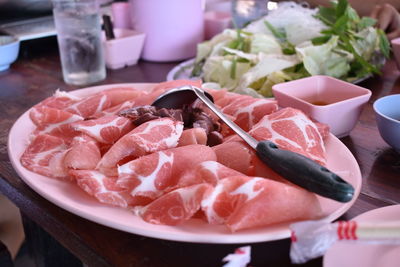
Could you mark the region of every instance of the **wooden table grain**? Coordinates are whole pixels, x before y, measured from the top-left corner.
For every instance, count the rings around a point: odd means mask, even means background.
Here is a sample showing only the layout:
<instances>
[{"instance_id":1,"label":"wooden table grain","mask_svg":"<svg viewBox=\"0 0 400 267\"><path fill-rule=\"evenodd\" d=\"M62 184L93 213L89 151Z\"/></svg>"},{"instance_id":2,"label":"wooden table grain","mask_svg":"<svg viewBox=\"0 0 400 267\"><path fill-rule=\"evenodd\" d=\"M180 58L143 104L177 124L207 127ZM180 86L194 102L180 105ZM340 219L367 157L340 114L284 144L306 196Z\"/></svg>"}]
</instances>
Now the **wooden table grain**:
<instances>
[{"instance_id":1,"label":"wooden table grain","mask_svg":"<svg viewBox=\"0 0 400 267\"><path fill-rule=\"evenodd\" d=\"M19 116L33 105L49 96L57 89L68 91L79 88L63 83L56 42L53 38L23 42L18 60L8 71L0 72L0 191L19 207L25 218L35 223L81 261L90 266L136 266L157 267L172 266L176 267L197 266L222 266L221 259L240 245L236 244L225 245L185 243L161 240L139 236L112 229L81 218L58 207L40 196L24 183L13 169L9 160L7 150L8 133L12 125ZM372 105L375 100L386 95L400 93L400 74L393 60L389 60L382 70L382 75L370 78L359 85L372 90L372 96L362 113L356 127L349 136L341 139L354 155L361 169L363 183L361 193L354 205L340 219L350 219L362 213L376 208L400 203L400 156L382 140L377 129ZM159 82L165 80L166 75L177 63L154 63L141 61L137 65L119 70L107 71L107 79L97 84L147 82ZM257 267L266 266L291 266L289 255L290 240L286 239L277 241L252 244L252 257L251 266ZM300 266L322 266L322 259L319 258Z\"/></svg>"}]
</instances>

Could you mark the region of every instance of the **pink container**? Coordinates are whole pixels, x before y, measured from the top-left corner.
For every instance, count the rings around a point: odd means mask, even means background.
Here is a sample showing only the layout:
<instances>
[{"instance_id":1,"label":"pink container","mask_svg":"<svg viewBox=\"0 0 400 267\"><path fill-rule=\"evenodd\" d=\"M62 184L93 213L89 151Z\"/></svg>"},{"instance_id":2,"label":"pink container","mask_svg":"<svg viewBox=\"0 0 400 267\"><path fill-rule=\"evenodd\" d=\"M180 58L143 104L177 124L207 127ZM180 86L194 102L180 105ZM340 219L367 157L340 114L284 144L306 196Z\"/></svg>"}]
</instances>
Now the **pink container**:
<instances>
[{"instance_id":1,"label":"pink container","mask_svg":"<svg viewBox=\"0 0 400 267\"><path fill-rule=\"evenodd\" d=\"M131 29L132 29L131 20L130 10L130 6L129 3L123 2L116 2L111 5L111 9L113 21L113 24L114 28Z\"/></svg>"},{"instance_id":2,"label":"pink container","mask_svg":"<svg viewBox=\"0 0 400 267\"><path fill-rule=\"evenodd\" d=\"M217 34L221 32L225 29L231 27L231 21L232 21L230 13L217 11L209 11L204 14L204 28L205 38L206 40L210 39Z\"/></svg>"},{"instance_id":3,"label":"pink container","mask_svg":"<svg viewBox=\"0 0 400 267\"><path fill-rule=\"evenodd\" d=\"M392 48L396 62L398 68L400 71L400 38L396 38L391 41L392 47Z\"/></svg>"},{"instance_id":4,"label":"pink container","mask_svg":"<svg viewBox=\"0 0 400 267\"><path fill-rule=\"evenodd\" d=\"M314 76L289 82L274 85L272 89L279 106L284 107L291 107L299 109L315 120L329 125L331 133L340 138L348 135L355 126L357 122L364 105L369 99L371 95L371 91L362 87L327 76Z\"/></svg>"},{"instance_id":5,"label":"pink container","mask_svg":"<svg viewBox=\"0 0 400 267\"><path fill-rule=\"evenodd\" d=\"M142 58L146 60L159 62L176 61L190 58L195 56L196 52L197 44L203 40L204 30L204 25L202 5L202 0L130 0L132 23L134 29L146 34L146 38L142 54Z\"/></svg>"},{"instance_id":6,"label":"pink container","mask_svg":"<svg viewBox=\"0 0 400 267\"><path fill-rule=\"evenodd\" d=\"M103 44L106 64L107 68L113 69L117 69L136 64L140 56L143 46L145 38L145 34L136 31L125 29L114 29L114 34L116 38L111 40L105 40L105 34L103 34Z\"/></svg>"}]
</instances>

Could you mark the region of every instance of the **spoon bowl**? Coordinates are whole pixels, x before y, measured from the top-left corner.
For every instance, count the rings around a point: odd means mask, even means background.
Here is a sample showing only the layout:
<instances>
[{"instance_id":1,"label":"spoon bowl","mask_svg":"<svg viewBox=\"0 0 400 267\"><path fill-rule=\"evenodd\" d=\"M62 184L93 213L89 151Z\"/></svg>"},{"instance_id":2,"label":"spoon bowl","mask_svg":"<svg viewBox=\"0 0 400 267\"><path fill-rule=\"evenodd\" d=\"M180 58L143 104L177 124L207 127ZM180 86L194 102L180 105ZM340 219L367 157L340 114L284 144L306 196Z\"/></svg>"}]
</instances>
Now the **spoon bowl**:
<instances>
[{"instance_id":1,"label":"spoon bowl","mask_svg":"<svg viewBox=\"0 0 400 267\"><path fill-rule=\"evenodd\" d=\"M165 108L176 109L181 108L185 105L193 103L198 97L193 89L187 86L175 88L168 91L160 95L151 105L160 108ZM207 98L213 103L214 101L213 97L209 93L202 90Z\"/></svg>"}]
</instances>

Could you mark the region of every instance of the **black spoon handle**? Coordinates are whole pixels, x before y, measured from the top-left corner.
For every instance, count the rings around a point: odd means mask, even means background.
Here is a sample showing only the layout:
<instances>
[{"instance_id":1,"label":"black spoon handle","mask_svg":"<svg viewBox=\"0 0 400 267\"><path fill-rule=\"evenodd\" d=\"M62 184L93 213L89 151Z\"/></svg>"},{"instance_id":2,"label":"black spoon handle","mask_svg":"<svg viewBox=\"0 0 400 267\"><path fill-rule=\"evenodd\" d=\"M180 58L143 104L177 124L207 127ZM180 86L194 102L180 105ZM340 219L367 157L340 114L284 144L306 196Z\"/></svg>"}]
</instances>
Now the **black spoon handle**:
<instances>
[{"instance_id":1,"label":"black spoon handle","mask_svg":"<svg viewBox=\"0 0 400 267\"><path fill-rule=\"evenodd\" d=\"M256 148L257 153L260 159L276 172L291 182L307 190L328 198L341 202L348 202L353 198L354 192L353 186L348 183L336 174L312 160L300 154L291 151L279 149L272 141L260 141Z\"/></svg>"}]
</instances>

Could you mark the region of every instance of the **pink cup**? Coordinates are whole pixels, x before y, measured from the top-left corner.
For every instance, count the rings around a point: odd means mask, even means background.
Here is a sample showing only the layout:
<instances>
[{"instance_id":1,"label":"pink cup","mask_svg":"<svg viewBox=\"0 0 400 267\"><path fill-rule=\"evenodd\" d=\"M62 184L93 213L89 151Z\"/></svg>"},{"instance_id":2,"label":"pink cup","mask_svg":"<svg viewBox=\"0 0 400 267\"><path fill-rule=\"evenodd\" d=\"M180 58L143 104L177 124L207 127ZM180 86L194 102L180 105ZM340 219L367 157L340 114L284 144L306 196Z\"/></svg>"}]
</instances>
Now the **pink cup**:
<instances>
[{"instance_id":1,"label":"pink cup","mask_svg":"<svg viewBox=\"0 0 400 267\"><path fill-rule=\"evenodd\" d=\"M231 17L230 13L217 11L209 11L204 14L204 23L205 38L206 40L210 39L217 34L221 32L225 29L231 27Z\"/></svg>"},{"instance_id":2,"label":"pink cup","mask_svg":"<svg viewBox=\"0 0 400 267\"><path fill-rule=\"evenodd\" d=\"M392 47L392 48L396 62L398 68L400 71L400 38L396 38L391 41Z\"/></svg>"},{"instance_id":3,"label":"pink cup","mask_svg":"<svg viewBox=\"0 0 400 267\"><path fill-rule=\"evenodd\" d=\"M111 5L111 9L113 21L113 24L114 28L129 29L133 28L132 27L131 23L130 8L129 3L123 2L116 2Z\"/></svg>"},{"instance_id":4,"label":"pink cup","mask_svg":"<svg viewBox=\"0 0 400 267\"><path fill-rule=\"evenodd\" d=\"M142 32L146 34L146 38L142 54L142 58L146 60L162 62L184 60L195 56L198 43L203 40L204 26L202 0L130 0L131 9L132 25L135 30Z\"/></svg>"}]
</instances>

